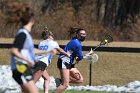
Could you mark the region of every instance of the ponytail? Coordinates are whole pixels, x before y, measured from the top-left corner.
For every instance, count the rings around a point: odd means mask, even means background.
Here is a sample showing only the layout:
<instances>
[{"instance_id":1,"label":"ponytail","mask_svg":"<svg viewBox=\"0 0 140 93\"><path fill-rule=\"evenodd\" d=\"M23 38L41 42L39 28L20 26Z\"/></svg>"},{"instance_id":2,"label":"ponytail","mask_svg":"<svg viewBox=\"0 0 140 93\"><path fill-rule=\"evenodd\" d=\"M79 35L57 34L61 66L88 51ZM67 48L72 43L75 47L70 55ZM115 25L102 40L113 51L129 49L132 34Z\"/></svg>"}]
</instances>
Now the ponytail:
<instances>
[{"instance_id":1,"label":"ponytail","mask_svg":"<svg viewBox=\"0 0 140 93\"><path fill-rule=\"evenodd\" d=\"M45 27L41 35L41 38L45 40L46 39L51 35L52 37L53 35L54 34L50 31L49 31L47 27Z\"/></svg>"}]
</instances>

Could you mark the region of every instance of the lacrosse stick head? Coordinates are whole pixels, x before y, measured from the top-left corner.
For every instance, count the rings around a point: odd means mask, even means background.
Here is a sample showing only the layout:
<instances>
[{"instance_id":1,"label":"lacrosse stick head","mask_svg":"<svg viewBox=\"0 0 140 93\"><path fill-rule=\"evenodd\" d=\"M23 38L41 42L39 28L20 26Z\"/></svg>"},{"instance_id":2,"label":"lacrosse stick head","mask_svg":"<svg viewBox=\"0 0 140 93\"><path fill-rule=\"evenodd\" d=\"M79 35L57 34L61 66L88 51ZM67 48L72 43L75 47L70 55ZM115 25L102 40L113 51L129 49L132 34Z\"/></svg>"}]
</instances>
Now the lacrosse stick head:
<instances>
[{"instance_id":1,"label":"lacrosse stick head","mask_svg":"<svg viewBox=\"0 0 140 93\"><path fill-rule=\"evenodd\" d=\"M96 54L92 54L91 56L91 60L94 64L95 63L98 61L98 55Z\"/></svg>"},{"instance_id":2,"label":"lacrosse stick head","mask_svg":"<svg viewBox=\"0 0 140 93\"><path fill-rule=\"evenodd\" d=\"M90 55L86 55L84 58L91 61L95 63L96 62L98 61L98 55L94 53L95 54Z\"/></svg>"},{"instance_id":3,"label":"lacrosse stick head","mask_svg":"<svg viewBox=\"0 0 140 93\"><path fill-rule=\"evenodd\" d=\"M105 35L105 36L102 40L100 44L101 45L105 45L113 41L113 39L111 35Z\"/></svg>"}]
</instances>

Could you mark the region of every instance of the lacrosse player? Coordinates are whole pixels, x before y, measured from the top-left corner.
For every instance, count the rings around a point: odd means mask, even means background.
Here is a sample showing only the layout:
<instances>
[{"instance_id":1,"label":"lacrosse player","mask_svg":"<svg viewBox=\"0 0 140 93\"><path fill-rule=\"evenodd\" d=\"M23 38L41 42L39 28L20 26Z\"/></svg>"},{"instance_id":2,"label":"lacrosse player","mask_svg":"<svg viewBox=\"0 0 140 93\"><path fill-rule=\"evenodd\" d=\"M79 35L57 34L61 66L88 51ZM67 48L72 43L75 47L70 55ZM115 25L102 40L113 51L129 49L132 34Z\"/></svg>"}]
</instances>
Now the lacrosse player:
<instances>
[{"instance_id":1,"label":"lacrosse player","mask_svg":"<svg viewBox=\"0 0 140 93\"><path fill-rule=\"evenodd\" d=\"M69 32L69 36L73 37L72 38L68 44L66 46L64 50L67 52L68 50L71 54L71 56L69 57L64 56L66 55L61 54L58 59L57 65L60 71L61 78L62 82L57 88L55 91L55 93L60 93L66 89L69 85L69 82L75 83L79 83L83 82L83 78L81 74L78 70L79 69L75 68L73 63L75 63L72 61L76 60L78 62L82 60L84 55L82 53L82 47L81 42L83 42L85 40L86 34L85 30L80 28L69 28L71 29L67 32ZM89 55L93 53L92 49L89 53L86 54L90 54Z\"/></svg>"},{"instance_id":2,"label":"lacrosse player","mask_svg":"<svg viewBox=\"0 0 140 93\"><path fill-rule=\"evenodd\" d=\"M22 92L23 93L39 93L37 89L33 80L32 73L32 69L31 71L32 66L34 66L35 57L35 53L38 54L46 53L50 53L49 51L36 49L35 50L33 42L32 37L30 34L30 33L35 22L34 18L34 14L30 7L26 4L22 3L18 2L20 3L11 3L8 10L8 14L10 11L9 17L10 17L8 21L19 24L20 22L21 26L21 27L16 34L16 36L13 44L11 50L10 48L11 56L11 62L12 76L16 82L20 85Z\"/></svg>"},{"instance_id":3,"label":"lacrosse player","mask_svg":"<svg viewBox=\"0 0 140 93\"><path fill-rule=\"evenodd\" d=\"M35 71L33 77L34 77L34 81L37 82L41 76L42 78L43 76L44 82L44 89L45 93L48 93L49 89L50 77L47 71L46 67L48 67L51 62L51 60L54 54L50 54L52 53L48 54L44 54L40 55L37 56L38 62L36 62L35 67ZM70 53L66 52L61 48L59 46L57 42L53 40L55 39L52 37L54 37L53 33L46 28L45 28L43 32L42 33L42 39L44 40L39 43L39 47L37 47L41 50L45 50L50 51L54 49L57 49L56 54L57 54L57 50L59 52L58 53L60 53L68 57L70 57Z\"/></svg>"}]
</instances>

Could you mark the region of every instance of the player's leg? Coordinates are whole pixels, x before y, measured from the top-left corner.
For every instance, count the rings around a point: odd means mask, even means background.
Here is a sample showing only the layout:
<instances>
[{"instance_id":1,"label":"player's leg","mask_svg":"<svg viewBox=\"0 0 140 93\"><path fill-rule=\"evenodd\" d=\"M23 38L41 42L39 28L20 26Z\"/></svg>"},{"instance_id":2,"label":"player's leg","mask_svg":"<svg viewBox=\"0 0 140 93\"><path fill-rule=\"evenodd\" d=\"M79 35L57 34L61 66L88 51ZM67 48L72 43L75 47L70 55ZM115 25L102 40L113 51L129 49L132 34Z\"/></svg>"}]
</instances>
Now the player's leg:
<instances>
[{"instance_id":1,"label":"player's leg","mask_svg":"<svg viewBox=\"0 0 140 93\"><path fill-rule=\"evenodd\" d=\"M77 68L71 68L70 71L70 83L82 83L83 82L83 78L80 72Z\"/></svg>"},{"instance_id":2,"label":"player's leg","mask_svg":"<svg viewBox=\"0 0 140 93\"><path fill-rule=\"evenodd\" d=\"M32 80L24 84L22 84L20 85L23 92L24 93L39 93L36 86L35 85L34 81Z\"/></svg>"},{"instance_id":3,"label":"player's leg","mask_svg":"<svg viewBox=\"0 0 140 93\"><path fill-rule=\"evenodd\" d=\"M12 71L14 80L20 85L23 93L39 93L36 86L35 85L34 81L33 80L32 71L29 67L24 73L20 73L18 70L14 70Z\"/></svg>"},{"instance_id":4,"label":"player's leg","mask_svg":"<svg viewBox=\"0 0 140 93\"><path fill-rule=\"evenodd\" d=\"M48 93L49 89L50 77L47 71L48 70L44 70L43 76L42 76L44 80L44 89L45 93Z\"/></svg>"},{"instance_id":5,"label":"player's leg","mask_svg":"<svg viewBox=\"0 0 140 93\"><path fill-rule=\"evenodd\" d=\"M40 76L41 78L43 74L45 69L47 66L44 62L40 61L38 62L36 62L35 65L33 76L33 79L35 83L40 79Z\"/></svg>"},{"instance_id":6,"label":"player's leg","mask_svg":"<svg viewBox=\"0 0 140 93\"><path fill-rule=\"evenodd\" d=\"M69 69L60 69L60 71L62 82L57 88L55 91L55 93L60 93L64 90L69 86Z\"/></svg>"},{"instance_id":7,"label":"player's leg","mask_svg":"<svg viewBox=\"0 0 140 93\"><path fill-rule=\"evenodd\" d=\"M35 83L38 81L43 74L44 71L40 70L35 70L33 75L33 79Z\"/></svg>"}]
</instances>

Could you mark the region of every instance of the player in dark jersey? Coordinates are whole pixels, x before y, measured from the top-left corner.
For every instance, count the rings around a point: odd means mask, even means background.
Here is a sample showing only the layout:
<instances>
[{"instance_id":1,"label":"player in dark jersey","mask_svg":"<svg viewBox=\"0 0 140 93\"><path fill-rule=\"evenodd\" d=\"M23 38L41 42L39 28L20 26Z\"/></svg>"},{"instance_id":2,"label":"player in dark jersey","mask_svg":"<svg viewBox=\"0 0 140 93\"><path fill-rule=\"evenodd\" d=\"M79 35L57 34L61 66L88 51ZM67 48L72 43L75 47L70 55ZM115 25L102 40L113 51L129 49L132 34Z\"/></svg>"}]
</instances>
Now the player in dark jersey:
<instances>
[{"instance_id":1,"label":"player in dark jersey","mask_svg":"<svg viewBox=\"0 0 140 93\"><path fill-rule=\"evenodd\" d=\"M34 19L34 14L30 7L26 4L22 3L16 3L16 4L11 2L10 6L7 7L9 7L8 12L10 12L10 17L8 21L14 22L18 24L19 23L21 23L22 26L21 27L16 34L16 36L12 47L10 51L11 53L11 67L14 80L19 84L21 88L23 93L39 93L32 78L32 72L31 67L34 66L35 57L35 53L40 54L45 53L49 53L48 51L35 49L34 46L33 42L32 37L30 34L30 33L35 22Z\"/></svg>"},{"instance_id":2,"label":"player in dark jersey","mask_svg":"<svg viewBox=\"0 0 140 93\"><path fill-rule=\"evenodd\" d=\"M76 60L78 62L82 60L84 55L82 53L82 48L81 41L82 43L85 39L86 35L86 31L84 29L78 28L71 28L69 32L70 34L68 35L72 37L72 38L68 43L65 48L64 50L65 52L69 51L71 54L71 56L69 57L64 56L66 55L61 54L58 59L57 65L60 71L62 82L57 88L55 91L55 93L60 93L66 89L69 85L69 81L70 82L74 83L83 82L83 78L81 74L78 70L78 69L74 67L74 60ZM92 49L89 53L86 54L90 54L89 55L93 53Z\"/></svg>"}]
</instances>

